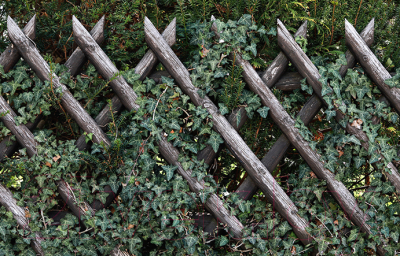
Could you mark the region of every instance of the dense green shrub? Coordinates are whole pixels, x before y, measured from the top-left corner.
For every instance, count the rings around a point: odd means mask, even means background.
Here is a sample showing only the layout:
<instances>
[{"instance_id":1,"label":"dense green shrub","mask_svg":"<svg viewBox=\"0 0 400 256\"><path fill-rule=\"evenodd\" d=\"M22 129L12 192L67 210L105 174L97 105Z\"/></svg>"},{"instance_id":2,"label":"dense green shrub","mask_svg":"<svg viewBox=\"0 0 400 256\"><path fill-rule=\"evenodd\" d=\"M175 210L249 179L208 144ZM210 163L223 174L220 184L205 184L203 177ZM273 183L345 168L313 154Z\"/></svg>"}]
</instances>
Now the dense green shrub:
<instances>
[{"instance_id":1,"label":"dense green shrub","mask_svg":"<svg viewBox=\"0 0 400 256\"><path fill-rule=\"evenodd\" d=\"M36 44L56 74L94 118L103 107L110 107L111 89L90 64L85 66L83 75L71 79L62 65L76 46L73 42L71 18L75 14L89 31L102 15L106 15L106 41L103 48L138 94L139 111L114 114L106 132L113 144L108 148L94 143L88 152L79 152L73 143L83 132L71 118L60 109L57 98L49 88L49 83L42 83L22 60L8 73L1 72L1 94L19 114L18 123L32 122L39 112L44 115L44 126L34 131L36 140L40 143L38 155L29 159L23 148L1 164L0 182L9 186L20 206L28 207L31 231L41 231L46 240L41 244L48 254L63 255L106 255L117 245L135 255L189 255L250 254L279 255L306 254L310 252L295 235L289 223L282 218L260 191L250 201L243 201L233 192L245 178L245 171L225 147L221 138L212 128L210 117L205 109L193 105L171 78L163 77L160 85L151 79L140 82L132 70L148 48L144 42L143 19L147 15L160 31L176 16L178 21L177 42L174 49L190 71L191 77L201 96L207 95L219 106L221 114L226 116L239 106L244 106L250 119L241 130L241 136L260 159L271 147L281 133L268 114L268 108L262 106L258 97L248 89L241 75L241 69L225 57L229 53L240 54L260 70L264 70L279 52L276 37L276 18L281 19L292 32L305 20L309 20L308 41L301 41L325 80L333 86L334 92L325 91L324 96L335 104L344 101L349 108L342 110L350 121L361 119L368 136L377 142L375 148L385 153L385 159L379 159L373 150L367 152L361 148L357 139L344 133L333 118L332 106L320 112L308 129L299 119L295 126L319 153L327 168L353 192L362 209L371 217L370 223L374 236L364 237L351 222L328 191L324 181L318 180L295 149L291 148L273 174L300 210L299 214L310 223L309 232L317 239L313 246L322 254L373 254L377 245L383 245L391 256L399 247L399 202L393 188L371 164L376 163L380 167L397 159L399 122L396 112L376 100L381 94L359 67L349 71L345 78L339 79L337 72L344 59L344 18L356 24L359 31L375 16L375 43L372 49L389 70L399 66L396 48L399 6L393 1L349 1L340 3L315 1L296 2L286 1L138 1L24 1L11 1L4 2L0 17L0 31L6 28L5 15L9 14L22 25L34 14L38 15ZM227 228L220 224L218 236L207 234L194 225L193 213L205 211L203 204L210 193L217 193L224 201L224 206L245 225L243 240L238 241L228 235ZM62 209L64 203L57 193L56 180L65 179L73 188L78 202L92 202L95 198L104 203L107 195L101 189L107 184L118 196L110 207L96 212L95 216L85 215L81 224L76 216L68 214L57 227L47 215L49 211ZM0 206L0 255L35 255L29 245L32 235L17 228L14 217ZM205 181L207 188L198 195L190 191L188 183L160 156L157 141L164 135L180 150L179 160L185 169L193 169L192 176ZM304 83L301 89L289 93L273 89L274 94L293 117L304 104L313 91ZM220 152L215 165L211 167L197 160L196 154L208 145ZM216 23L224 42L214 40L209 19L212 14L218 19ZM6 35L1 35L0 52L10 43ZM382 117L382 125L371 125L372 114ZM1 123L1 138L9 134L9 130ZM397 75L392 84L398 86ZM84 230L82 224L94 230Z\"/></svg>"}]
</instances>

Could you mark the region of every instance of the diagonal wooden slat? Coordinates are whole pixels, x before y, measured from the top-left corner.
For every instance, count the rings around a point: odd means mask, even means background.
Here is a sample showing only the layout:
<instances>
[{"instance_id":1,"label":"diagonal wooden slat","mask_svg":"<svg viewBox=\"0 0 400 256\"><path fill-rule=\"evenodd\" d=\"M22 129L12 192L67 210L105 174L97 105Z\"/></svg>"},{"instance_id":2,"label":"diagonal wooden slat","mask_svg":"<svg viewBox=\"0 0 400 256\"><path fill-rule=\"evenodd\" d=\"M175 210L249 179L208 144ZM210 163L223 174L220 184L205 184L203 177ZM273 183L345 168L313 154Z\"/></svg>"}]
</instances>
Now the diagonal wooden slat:
<instances>
[{"instance_id":1,"label":"diagonal wooden slat","mask_svg":"<svg viewBox=\"0 0 400 256\"><path fill-rule=\"evenodd\" d=\"M26 230L30 231L29 222L29 221L25 214L25 209L22 207L17 205L17 202L13 195L11 191L2 185L0 183L0 204L4 206L6 209L12 213L14 218L17 222L18 226L23 229ZM45 255L43 249L40 244L42 240L45 240L39 232L35 232L35 239L31 239L31 246L35 252L39 255Z\"/></svg>"},{"instance_id":2,"label":"diagonal wooden slat","mask_svg":"<svg viewBox=\"0 0 400 256\"><path fill-rule=\"evenodd\" d=\"M155 67L158 62L158 60L155 55L151 50L148 50L141 60L135 68L135 73L140 75L139 80L144 80L149 74L151 70ZM166 28L162 34L163 36L170 46L174 45L176 41L176 19L174 19ZM101 127L105 127L111 120L111 116L110 109L107 105L98 115L95 120L97 124ZM112 106L114 112L119 112L123 107L123 105L116 94L111 100ZM76 144L79 150L84 150L87 146L84 134L77 140Z\"/></svg>"},{"instance_id":3,"label":"diagonal wooden slat","mask_svg":"<svg viewBox=\"0 0 400 256\"><path fill-rule=\"evenodd\" d=\"M397 112L400 114L400 88L395 87L391 88L383 81L392 77L382 64L379 61L362 38L355 29L352 24L345 19L345 33L346 45L354 55L365 71L371 79L378 87L383 94L388 100Z\"/></svg>"},{"instance_id":4,"label":"diagonal wooden slat","mask_svg":"<svg viewBox=\"0 0 400 256\"><path fill-rule=\"evenodd\" d=\"M73 28L75 40L79 46L85 53L89 59L99 72L105 79L109 79L119 72L117 69L98 45L94 41L86 30L74 16L73 19ZM180 162L178 162L179 151L168 142L164 136L158 143L159 149L162 156L166 159L168 163L178 166L177 172L184 177L187 181L191 190L197 193L205 188L203 180L199 182L196 178L191 177L191 170L184 170ZM243 226L235 216L231 216L228 210L223 205L223 203L219 197L215 194L211 194L205 204L206 207L213 213L215 217L219 219L229 227L235 237L240 237ZM121 101L128 110L138 110L139 106L133 102L129 102L130 99L136 100L137 96L133 89L128 85L123 77L119 77L116 81L119 83L115 85L117 91L121 92L117 94ZM162 40L168 45L168 43L160 35ZM124 90L127 86L128 90ZM120 85L123 88L119 88Z\"/></svg>"},{"instance_id":5,"label":"diagonal wooden slat","mask_svg":"<svg viewBox=\"0 0 400 256\"><path fill-rule=\"evenodd\" d=\"M62 91L61 104L64 109L77 123L82 129L88 133L93 133L93 141L99 144L103 142L108 147L110 144L109 140L103 131L73 96L66 86L60 83L59 79L55 74L51 74L50 67L40 54L34 44L28 39L10 16L9 15L7 23L8 33L10 39L17 48L24 59L42 81L49 81L53 91L60 87Z\"/></svg>"},{"instance_id":6,"label":"diagonal wooden slat","mask_svg":"<svg viewBox=\"0 0 400 256\"><path fill-rule=\"evenodd\" d=\"M0 56L0 65L4 67L3 68L6 73L17 63L21 56L20 55L17 49L11 43L6 49ZM26 25L23 30L23 33L32 40L35 40L36 34L36 15L34 15Z\"/></svg>"},{"instance_id":7,"label":"diagonal wooden slat","mask_svg":"<svg viewBox=\"0 0 400 256\"><path fill-rule=\"evenodd\" d=\"M314 89L315 94L322 100L321 91L322 86L318 80L320 76L316 68L294 40L278 18L278 44L299 71L302 76L307 77L307 81L311 84ZM363 212L359 207L353 196L354 203L349 205L345 198L339 198L340 194L337 192L342 192L337 187L329 187L330 181L327 180L327 184L333 196L337 199L348 216L349 216L353 223L360 227L362 232L368 234L372 234L371 227L365 222L370 219L368 215L363 213ZM385 255L385 251L382 247L378 246L377 251L379 255ZM373 25L373 19L367 27ZM343 192L352 194L344 187L347 190ZM351 125L347 124L346 130ZM303 61L302 65L299 61ZM340 117L338 113L336 117ZM299 56L301 58L295 58ZM333 178L334 180L334 176L332 173Z\"/></svg>"},{"instance_id":8,"label":"diagonal wooden slat","mask_svg":"<svg viewBox=\"0 0 400 256\"><path fill-rule=\"evenodd\" d=\"M290 34L280 20L278 18L278 44L286 55L296 67L301 75L307 78L307 82L313 87L315 93L320 99L323 104L327 107L327 104L321 95L322 85L319 79L321 77L317 69L311 61L301 49L291 36ZM354 135L360 141L362 146L368 151L369 145L369 139L365 133L365 132L347 123L345 130L350 134ZM396 189L397 193L400 193L400 175L396 167L390 162L386 167L390 169L391 173L382 170L386 175ZM335 107L336 113L335 118L338 122L344 118L343 113ZM368 25L373 27L374 21L373 19Z\"/></svg>"},{"instance_id":9,"label":"diagonal wooden slat","mask_svg":"<svg viewBox=\"0 0 400 256\"><path fill-rule=\"evenodd\" d=\"M305 229L309 224L297 214L297 208L274 179L265 167L258 159L239 135L232 127L226 119L219 113L218 109L208 97L201 98L197 92L198 89L194 87L189 76L189 73L150 21L146 16L145 21L145 39L147 43L157 56L164 66L184 92L189 96L195 105L204 107L212 117L213 125L213 129L221 134L229 148L229 150L235 154L241 162L243 166L264 193L268 199L278 211L292 226L297 236L301 239L303 243L307 244L312 241L312 237Z\"/></svg>"},{"instance_id":10,"label":"diagonal wooden slat","mask_svg":"<svg viewBox=\"0 0 400 256\"><path fill-rule=\"evenodd\" d=\"M68 68L72 76L76 75L84 64L87 59L82 51L78 47L69 58L65 64ZM0 163L4 158L6 156L10 157L17 149L18 147L18 141L11 141L10 138L12 136L6 136L0 144ZM10 48L13 49L11 53L6 55L4 58L0 56L0 65L9 67L6 72L13 67L16 63L15 59L20 59L20 55L16 47L10 47L10 46L6 49ZM104 29L105 17L103 16L97 23L94 28L90 32L94 39L100 44L104 41ZM36 119L34 123L25 124L31 132L35 129L42 117L40 114ZM28 31L33 31L33 29L29 27ZM7 146L8 143L11 143L11 145ZM27 26L32 23L30 21ZM32 17L31 21L35 19Z\"/></svg>"},{"instance_id":11,"label":"diagonal wooden slat","mask_svg":"<svg viewBox=\"0 0 400 256\"><path fill-rule=\"evenodd\" d=\"M335 179L335 175L330 171L324 167L324 163L320 159L320 155L310 148L307 141L304 140L298 131L294 126L294 121L282 106L248 61L244 60L238 55L235 56L231 53L229 57L235 60L235 64L242 66L243 70L242 74L244 79L252 91L259 95L263 104L264 105L270 108L270 113L273 120L280 128L290 142L299 152L303 158L316 175L317 177L326 181L328 190L339 203L342 208L345 212L356 225L360 227L363 232L371 234L370 227L365 221L368 220L368 216L358 207L358 204L352 193L347 189L343 183ZM266 76L263 78L268 81Z\"/></svg>"},{"instance_id":12,"label":"diagonal wooden slat","mask_svg":"<svg viewBox=\"0 0 400 256\"><path fill-rule=\"evenodd\" d=\"M83 201L83 205L79 205L73 192L70 186L64 180L60 180L56 182L57 184L57 190L63 199L72 211L79 219L81 222L81 216L86 214L86 211L89 211L92 216L94 215L94 211L88 203L84 202ZM73 72L78 72L79 69L76 67L82 67L86 59L83 53L78 49L73 56L71 56L67 62L69 70L73 70ZM95 37L99 39L99 41L104 39L103 33L104 29L104 17L98 22L98 26L94 28L96 33L95 32ZM113 252L118 253L122 253L116 248ZM45 63L43 59L40 59L41 56L39 54L39 60L43 60L42 63ZM18 34L18 27L14 28ZM5 193L1 196L8 195L8 194ZM9 208L10 203L6 204ZM27 136L33 136L31 133ZM72 96L72 100L76 100ZM108 142L103 140L105 144ZM37 55L33 57L37 57Z\"/></svg>"}]
</instances>

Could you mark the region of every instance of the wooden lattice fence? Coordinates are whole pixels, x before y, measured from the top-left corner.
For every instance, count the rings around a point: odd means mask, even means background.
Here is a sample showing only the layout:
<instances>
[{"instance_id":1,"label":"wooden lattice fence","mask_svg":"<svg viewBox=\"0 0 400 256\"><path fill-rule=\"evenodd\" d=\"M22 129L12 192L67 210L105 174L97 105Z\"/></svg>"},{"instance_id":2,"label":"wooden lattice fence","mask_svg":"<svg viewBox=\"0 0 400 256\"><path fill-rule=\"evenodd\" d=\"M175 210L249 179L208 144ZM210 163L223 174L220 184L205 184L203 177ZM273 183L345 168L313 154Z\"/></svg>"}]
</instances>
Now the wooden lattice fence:
<instances>
[{"instance_id":1,"label":"wooden lattice fence","mask_svg":"<svg viewBox=\"0 0 400 256\"><path fill-rule=\"evenodd\" d=\"M306 78L315 92L298 114L307 126L322 107L328 105L321 93L322 86L318 70L294 40L282 23L278 19L278 43L282 51L265 72L259 75L250 64L239 56L228 56L243 68L243 77L252 91L259 95L263 104L269 108L272 119L284 133L260 161L237 132L248 119L244 108L237 109L227 118L221 115L217 107L207 96L201 98L191 80L188 71L170 48L175 42L175 18L161 35L146 17L145 22L145 39L151 49L146 54L134 70L142 80L149 76L152 69L160 61L183 91L195 105L204 107L212 117L213 129L221 135L229 149L243 166L249 175L236 191L241 199L249 200L259 188L278 212L290 223L295 233L305 245L311 243L315 238L306 231L307 223L298 213L298 209L270 173L284 156L287 149L292 145L296 148L318 178L326 181L328 189L350 219L363 233L371 234L371 228L366 222L369 218L359 207L352 193L325 167L318 154L300 134L293 120L270 90L274 86L286 90L292 90L300 86L299 79ZM93 134L93 141L109 146L110 142L102 129L110 122L110 110L107 105L94 120L90 116L64 85L60 83L59 78L51 73L49 66L39 53L33 41L35 37L35 17L28 23L23 32L9 16L8 21L8 34L13 44L0 56L0 62L6 73L14 66L21 56L42 81L50 81L54 87L62 89L61 106L85 132ZM90 33L73 16L73 29L75 41L79 46L65 64L72 76L77 75L87 57L104 79L111 80L110 84L115 94L112 100L113 111L118 112L125 108L129 110L139 110L139 105L135 103L137 95L122 76L115 77L119 72L98 44L103 43L104 16L96 25ZM374 21L372 20L359 36L350 23L346 22L346 41L350 50L346 54L347 66L342 66L339 73L343 77L349 68L353 67L357 59L385 96L380 99L389 103L400 113L400 89L390 88L384 82L390 75L368 48L373 43ZM37 154L37 144L31 131L36 128L41 116L33 123L17 125L14 120L17 115L4 99L0 96L0 113L9 112L0 119L18 140L14 142L7 138L0 143L0 160L13 154L18 147L18 143L26 149L29 156ZM219 222L225 223L235 238L241 238L244 225L224 207L223 201L213 192L205 203L206 208L213 216L198 216L197 222L207 231L211 233ZM109 194L104 205L96 199L92 204L77 205L73 190L66 181L60 180L57 184L59 193L70 209L79 218L89 210L93 216L96 211L109 206L116 196L107 185L103 190ZM177 166L178 173L184 177L193 192L198 193L205 188L204 182L191 177L191 170L185 170L178 160L179 151L164 137L158 143L159 151L169 164ZM24 208L18 206L11 192L4 186L0 184L0 202L8 211L12 212L19 226L29 230ZM348 124L344 129L361 141L364 148L368 150L368 137L362 130ZM400 174L391 162L388 166L392 173L383 171L399 193L400 189ZM210 145L198 154L198 159L210 164L214 161L216 154ZM32 240L31 245L37 254L44 255L40 244L43 238L40 233L36 231L36 239ZM85 150L87 146L84 134L75 142L79 150ZM307 21L296 32L295 36L306 36ZM285 73L290 60L300 73ZM343 114L335 107L337 121L343 120ZM121 255L125 253L115 247L111 255ZM378 246L377 250L380 255L386 254L384 248ZM240 123L236 123L238 111L242 117ZM66 213L58 212L53 214L62 217ZM215 25L211 29L219 36ZM12 146L5 146L11 141ZM380 122L377 118L373 122Z\"/></svg>"}]
</instances>

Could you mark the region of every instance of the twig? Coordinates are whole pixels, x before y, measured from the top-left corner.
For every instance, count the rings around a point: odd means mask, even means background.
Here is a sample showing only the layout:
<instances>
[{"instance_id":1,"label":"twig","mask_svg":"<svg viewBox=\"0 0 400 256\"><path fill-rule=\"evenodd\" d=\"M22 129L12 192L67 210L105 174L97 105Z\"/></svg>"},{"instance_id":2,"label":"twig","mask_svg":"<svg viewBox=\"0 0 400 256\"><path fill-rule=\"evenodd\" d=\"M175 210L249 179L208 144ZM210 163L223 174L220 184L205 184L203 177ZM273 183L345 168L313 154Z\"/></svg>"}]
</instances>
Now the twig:
<instances>
[{"instance_id":1,"label":"twig","mask_svg":"<svg viewBox=\"0 0 400 256\"><path fill-rule=\"evenodd\" d=\"M47 226L44 218L43 211L42 209L40 210L43 222L44 225L46 230L47 230Z\"/></svg>"},{"instance_id":2,"label":"twig","mask_svg":"<svg viewBox=\"0 0 400 256\"><path fill-rule=\"evenodd\" d=\"M334 237L330 230L326 227L326 226L316 215L311 212L310 213L311 215L318 219L321 223L328 231L331 235L331 237Z\"/></svg>"},{"instance_id":3,"label":"twig","mask_svg":"<svg viewBox=\"0 0 400 256\"><path fill-rule=\"evenodd\" d=\"M153 121L155 117L155 113L158 105L161 100L161 98L167 90L169 87L167 86L160 96L158 100L157 101L155 108L153 112L153 119L152 119Z\"/></svg>"}]
</instances>

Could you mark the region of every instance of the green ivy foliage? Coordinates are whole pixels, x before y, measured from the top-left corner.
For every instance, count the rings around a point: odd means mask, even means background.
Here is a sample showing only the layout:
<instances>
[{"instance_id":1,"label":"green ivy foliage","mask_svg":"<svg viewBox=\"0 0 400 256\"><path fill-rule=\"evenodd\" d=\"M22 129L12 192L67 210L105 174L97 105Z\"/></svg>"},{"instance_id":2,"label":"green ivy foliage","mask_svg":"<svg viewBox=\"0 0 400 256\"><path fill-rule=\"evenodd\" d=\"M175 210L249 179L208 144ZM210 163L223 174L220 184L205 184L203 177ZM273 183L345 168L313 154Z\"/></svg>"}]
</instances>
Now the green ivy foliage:
<instances>
[{"instance_id":1,"label":"green ivy foliage","mask_svg":"<svg viewBox=\"0 0 400 256\"><path fill-rule=\"evenodd\" d=\"M296 125L302 135L319 154L326 167L353 192L361 207L370 217L368 224L372 227L373 235L367 238L352 224L328 191L325 182L317 179L294 149L290 149L286 157L278 168L271 171L299 209L299 214L310 223L308 230L317 240L306 248L294 233L289 223L279 215L260 191L250 201L243 201L233 192L243 177L243 171L227 149L222 149L214 167L197 160L197 153L209 144L216 152L222 147L223 140L212 128L212 118L204 108L195 106L170 77L162 77L161 85L150 79L140 82L133 69L126 69L121 73L137 94L140 110L111 115L112 121L107 128L107 134L112 143L109 148L94 143L89 152L79 152L73 143L83 132L63 111L59 104L59 95L52 90L51 82L41 83L22 60L11 72L2 75L0 87L2 96L16 109L25 109L16 120L21 123L34 120L38 113L45 115L45 125L33 132L38 143L38 155L28 159L23 149L1 164L0 182L9 186L20 206L29 208L27 216L32 233L18 228L12 215L0 206L0 255L35 255L29 244L36 230L46 238L41 244L47 255L107 255L116 246L121 245L120 249L136 255L239 255L243 254L276 255L309 254L315 247L321 254L334 255L339 253L374 254L377 245L382 245L391 254L399 250L399 203L393 187L380 172L388 163L397 161L398 142L390 139L388 132L400 130L397 114L378 100L381 93L359 67L348 71L343 79L338 74L338 68L345 62L341 54L337 60L321 56L313 58L314 64L319 67L324 96L330 106L319 113L322 118L308 127L297 118ZM201 97L208 95L218 106L221 114L227 116L238 107L244 107L250 119L241 132L246 142L261 158L281 134L268 115L269 109L261 105L260 98L248 89L241 75L242 69L228 59L228 55L241 56L255 64L265 39L276 36L275 28L257 24L252 15L244 15L237 19L222 21L231 15L236 15L234 9L215 23L223 41L214 41L210 22L184 22L190 52L185 63L193 83L198 88ZM51 71L58 75L89 113L95 117L103 107L111 107L112 91L91 65L87 65L83 73L75 78L70 77L62 65L51 64ZM195 225L195 213L204 211L204 203L212 192L223 198L224 206L244 224L243 238L240 242L230 236L226 226L218 224L219 235L208 234ZM63 209L65 204L58 193L56 182L63 178L70 185L79 206L98 200L104 204L108 195L103 188L108 185L117 196L109 207L99 210L92 217L88 210L79 219L69 212L56 226L48 216L49 212ZM191 191L188 184L177 171L177 167L169 164L161 155L157 144L164 137L180 151L178 159L184 170L191 170L191 176L204 183L205 189L196 194ZM334 118L333 106L337 106L346 116L346 122L362 120L362 128L371 140L370 151L363 150L357 138L345 134ZM301 89L288 94L274 89L276 96L293 117L313 91L304 81ZM174 11L186 11L190 5L178 0ZM373 125L370 118L374 115L382 118L382 125ZM222 172L221 177L213 177L209 171ZM397 86L398 75L387 84ZM315 135L323 129L328 130L322 138ZM128 67L133 64L113 56ZM2 136L9 135L9 131L2 126ZM233 175L237 175L233 183L227 184ZM365 180L368 175L371 180L369 185ZM302 40L303 47L311 45ZM309 55L314 52L308 48Z\"/></svg>"}]
</instances>

